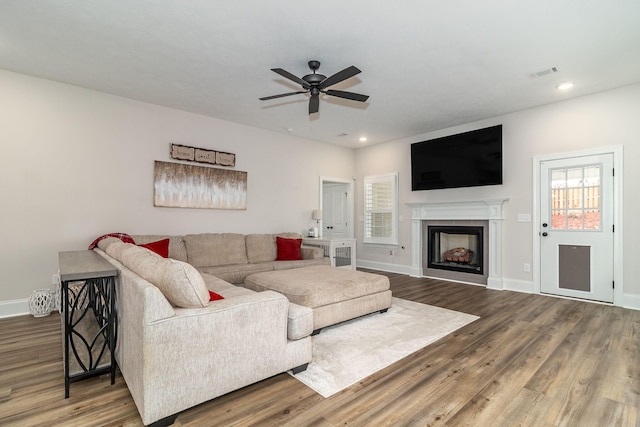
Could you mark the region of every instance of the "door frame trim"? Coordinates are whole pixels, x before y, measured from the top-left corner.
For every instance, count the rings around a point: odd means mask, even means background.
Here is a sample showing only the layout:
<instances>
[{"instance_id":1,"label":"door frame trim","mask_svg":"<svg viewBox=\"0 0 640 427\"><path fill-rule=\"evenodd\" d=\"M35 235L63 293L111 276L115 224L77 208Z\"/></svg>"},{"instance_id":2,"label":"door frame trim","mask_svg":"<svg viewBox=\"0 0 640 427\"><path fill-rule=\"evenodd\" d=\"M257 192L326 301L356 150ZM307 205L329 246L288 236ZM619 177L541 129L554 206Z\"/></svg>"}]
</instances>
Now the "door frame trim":
<instances>
[{"instance_id":1,"label":"door frame trim","mask_svg":"<svg viewBox=\"0 0 640 427\"><path fill-rule=\"evenodd\" d=\"M356 229L355 231L354 216L355 209L354 196L354 182L355 178L351 180L340 178L335 178L323 176L319 176L319 209L323 211L323 189L325 183L334 183L347 184L349 188L348 201L347 199L348 207L348 217L347 219L349 224L348 229L348 233L351 238L355 237ZM323 226L322 220L320 220L321 226Z\"/></svg>"},{"instance_id":2,"label":"door frame trim","mask_svg":"<svg viewBox=\"0 0 640 427\"><path fill-rule=\"evenodd\" d=\"M613 260L613 272L615 284L613 296L613 306L623 306L624 285L623 280L623 200L623 146L601 147L577 151L534 156L532 162L533 177L532 226L533 257L532 262L533 293L541 294L540 271L541 262L540 241L540 166L543 161L559 160L596 155L613 154L613 162L615 173L613 180L614 192L612 200L613 206L613 221L615 228L613 235L613 245L614 249Z\"/></svg>"}]
</instances>

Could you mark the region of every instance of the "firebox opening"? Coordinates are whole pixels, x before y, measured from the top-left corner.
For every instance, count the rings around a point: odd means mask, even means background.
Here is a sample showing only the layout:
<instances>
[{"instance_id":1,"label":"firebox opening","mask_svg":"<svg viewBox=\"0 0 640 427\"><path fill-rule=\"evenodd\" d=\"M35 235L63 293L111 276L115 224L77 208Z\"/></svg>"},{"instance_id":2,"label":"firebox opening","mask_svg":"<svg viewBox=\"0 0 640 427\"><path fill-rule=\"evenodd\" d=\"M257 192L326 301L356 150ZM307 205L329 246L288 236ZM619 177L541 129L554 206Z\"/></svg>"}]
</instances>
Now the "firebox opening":
<instances>
[{"instance_id":1,"label":"firebox opening","mask_svg":"<svg viewBox=\"0 0 640 427\"><path fill-rule=\"evenodd\" d=\"M428 226L428 268L455 271L467 273L483 275L483 227L469 226Z\"/></svg>"}]
</instances>

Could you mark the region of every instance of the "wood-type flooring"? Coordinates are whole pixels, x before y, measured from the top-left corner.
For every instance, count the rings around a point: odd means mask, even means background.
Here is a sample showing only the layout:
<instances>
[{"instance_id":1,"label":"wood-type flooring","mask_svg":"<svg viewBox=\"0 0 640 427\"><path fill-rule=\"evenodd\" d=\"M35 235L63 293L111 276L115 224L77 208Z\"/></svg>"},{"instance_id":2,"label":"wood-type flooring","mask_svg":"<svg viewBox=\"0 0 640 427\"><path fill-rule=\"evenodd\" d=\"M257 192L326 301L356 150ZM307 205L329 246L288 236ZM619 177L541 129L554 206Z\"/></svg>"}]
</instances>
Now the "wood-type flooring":
<instances>
[{"instance_id":1,"label":"wood-type flooring","mask_svg":"<svg viewBox=\"0 0 640 427\"><path fill-rule=\"evenodd\" d=\"M174 426L552 426L640 426L640 312L611 306L531 294L488 290L483 287L381 272L389 276L394 296L476 315L481 318L326 400L287 374L281 374L223 396L180 413ZM42 319L25 316L0 319L0 426L141 426L142 422L120 372L113 387L107 375L71 383L70 398L64 399L61 333L59 315L55 313Z\"/></svg>"}]
</instances>

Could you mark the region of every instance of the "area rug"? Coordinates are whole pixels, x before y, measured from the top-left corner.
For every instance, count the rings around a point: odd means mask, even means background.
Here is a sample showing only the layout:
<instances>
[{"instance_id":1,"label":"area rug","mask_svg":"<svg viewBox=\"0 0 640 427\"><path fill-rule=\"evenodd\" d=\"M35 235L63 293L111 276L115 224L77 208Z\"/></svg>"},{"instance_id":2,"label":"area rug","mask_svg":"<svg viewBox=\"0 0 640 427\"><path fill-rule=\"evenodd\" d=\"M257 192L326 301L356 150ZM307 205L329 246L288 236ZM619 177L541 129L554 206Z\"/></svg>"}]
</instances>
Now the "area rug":
<instances>
[{"instance_id":1,"label":"area rug","mask_svg":"<svg viewBox=\"0 0 640 427\"><path fill-rule=\"evenodd\" d=\"M392 307L385 313L375 313L322 329L321 333L313 337L313 358L306 371L293 376L326 398L338 392L470 323L479 317L393 297Z\"/></svg>"}]
</instances>

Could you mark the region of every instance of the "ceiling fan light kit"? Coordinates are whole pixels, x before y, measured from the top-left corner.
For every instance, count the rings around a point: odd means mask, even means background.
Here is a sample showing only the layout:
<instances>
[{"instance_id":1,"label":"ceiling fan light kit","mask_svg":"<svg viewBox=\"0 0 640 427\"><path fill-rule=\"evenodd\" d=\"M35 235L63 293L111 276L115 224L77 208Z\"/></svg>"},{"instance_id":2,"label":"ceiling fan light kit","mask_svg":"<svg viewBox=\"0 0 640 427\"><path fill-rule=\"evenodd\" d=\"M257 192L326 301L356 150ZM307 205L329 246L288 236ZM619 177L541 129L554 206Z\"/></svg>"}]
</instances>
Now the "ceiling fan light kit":
<instances>
[{"instance_id":1,"label":"ceiling fan light kit","mask_svg":"<svg viewBox=\"0 0 640 427\"><path fill-rule=\"evenodd\" d=\"M313 72L300 78L285 70L280 68L270 69L274 72L300 85L305 90L258 98L263 101L299 94L306 93L310 93L309 108L309 114L317 113L319 110L319 97L321 93L345 99L361 102L366 102L369 96L345 91L325 89L350 78L362 72L357 67L351 66L328 77L322 74L316 73L320 66L320 62L316 60L310 60L307 65Z\"/></svg>"}]
</instances>

